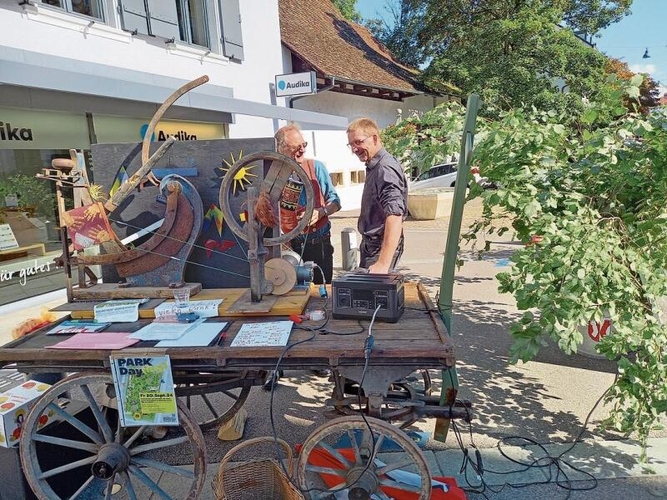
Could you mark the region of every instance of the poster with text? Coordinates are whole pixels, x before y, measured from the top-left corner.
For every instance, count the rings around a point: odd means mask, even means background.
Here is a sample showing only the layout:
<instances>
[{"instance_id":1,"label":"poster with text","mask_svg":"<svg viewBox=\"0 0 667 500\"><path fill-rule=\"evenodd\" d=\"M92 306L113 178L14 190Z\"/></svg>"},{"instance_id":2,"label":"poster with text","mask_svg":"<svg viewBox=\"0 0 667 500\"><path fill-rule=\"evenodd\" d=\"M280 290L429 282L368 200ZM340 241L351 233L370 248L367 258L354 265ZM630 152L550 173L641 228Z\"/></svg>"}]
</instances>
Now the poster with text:
<instances>
[{"instance_id":1,"label":"poster with text","mask_svg":"<svg viewBox=\"0 0 667 500\"><path fill-rule=\"evenodd\" d=\"M175 394L169 356L135 357L127 357L115 355L110 357L112 375L116 391L120 421L123 427L150 425L174 426L179 425Z\"/></svg>"}]
</instances>

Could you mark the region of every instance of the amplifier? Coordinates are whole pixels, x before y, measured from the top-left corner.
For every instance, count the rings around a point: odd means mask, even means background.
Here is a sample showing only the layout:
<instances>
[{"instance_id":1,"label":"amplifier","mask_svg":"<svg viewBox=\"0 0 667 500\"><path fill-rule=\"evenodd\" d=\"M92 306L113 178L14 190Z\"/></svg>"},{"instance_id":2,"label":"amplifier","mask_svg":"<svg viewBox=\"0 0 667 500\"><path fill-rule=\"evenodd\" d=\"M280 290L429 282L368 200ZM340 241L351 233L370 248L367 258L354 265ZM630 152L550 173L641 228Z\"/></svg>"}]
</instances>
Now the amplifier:
<instances>
[{"instance_id":1,"label":"amplifier","mask_svg":"<svg viewBox=\"0 0 667 500\"><path fill-rule=\"evenodd\" d=\"M404 310L404 277L399 274L362 274L353 272L332 280L333 306L333 319L371 319L377 307L380 306L375 319L395 323L400 318Z\"/></svg>"}]
</instances>

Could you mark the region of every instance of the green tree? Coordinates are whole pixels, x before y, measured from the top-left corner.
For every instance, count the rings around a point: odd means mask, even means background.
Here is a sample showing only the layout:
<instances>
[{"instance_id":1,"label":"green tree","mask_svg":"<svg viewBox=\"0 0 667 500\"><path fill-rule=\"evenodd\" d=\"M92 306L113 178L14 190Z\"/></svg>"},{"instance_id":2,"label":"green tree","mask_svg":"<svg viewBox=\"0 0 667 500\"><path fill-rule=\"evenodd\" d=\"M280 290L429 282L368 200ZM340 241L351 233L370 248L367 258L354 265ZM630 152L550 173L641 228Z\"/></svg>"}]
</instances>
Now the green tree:
<instances>
[{"instance_id":1,"label":"green tree","mask_svg":"<svg viewBox=\"0 0 667 500\"><path fill-rule=\"evenodd\" d=\"M548 340L567 353L575 353L583 339L581 328L590 321L610 317L615 329L598 343L598 351L618 363L618 378L607 396L612 409L605 425L622 433L636 432L644 446L652 428L667 411L667 229L667 112L656 111L647 115L629 112L623 102L638 98L643 77L636 75L628 81L611 80L598 100L588 102L581 111L561 113L524 107L502 112L497 120L479 120L473 160L484 175L499 185L498 190L471 189L471 196L483 196L484 215L463 238L474 242L481 254L490 248L488 236L510 232L524 246L512 254L510 271L497 275L501 292L511 293L524 316L508 330L513 338L509 360L514 363L533 359ZM399 158L415 161L451 151L451 140L460 129L463 117L460 107L444 106L424 115L422 120L414 117L382 132L388 150Z\"/></svg>"},{"instance_id":2,"label":"green tree","mask_svg":"<svg viewBox=\"0 0 667 500\"><path fill-rule=\"evenodd\" d=\"M379 41L386 47L399 62L416 68L423 64L426 60L425 48L419 41L417 36L419 31L419 24L424 15L423 6L413 6L409 0L387 0L385 9L389 15L389 19L377 18L366 20L365 24Z\"/></svg>"},{"instance_id":3,"label":"green tree","mask_svg":"<svg viewBox=\"0 0 667 500\"><path fill-rule=\"evenodd\" d=\"M356 9L356 0L331 0L334 5L346 19L357 23L361 23L362 17Z\"/></svg>"},{"instance_id":4,"label":"green tree","mask_svg":"<svg viewBox=\"0 0 667 500\"><path fill-rule=\"evenodd\" d=\"M633 0L566 0L563 3L564 9L563 21L576 32L584 33L594 35L609 25L617 22L630 13L630 9Z\"/></svg>"},{"instance_id":5,"label":"green tree","mask_svg":"<svg viewBox=\"0 0 667 500\"><path fill-rule=\"evenodd\" d=\"M626 99L626 106L631 111L638 110L643 113L648 113L650 109L659 105L660 95L660 91L657 82L647 75L645 75L640 88L640 96L636 99ZM635 76L626 63L618 59L610 58L605 62L605 71L610 74L618 76L622 80L628 82Z\"/></svg>"},{"instance_id":6,"label":"green tree","mask_svg":"<svg viewBox=\"0 0 667 500\"><path fill-rule=\"evenodd\" d=\"M483 194L487 217L475 228L485 233L511 229L526 246L513 254L511 271L498 275L501 291L512 293L525 316L509 330L515 341L510 352L512 361L532 359L549 337L566 353L575 352L583 337L579 327L605 316L611 317L615 329L597 344L599 351L618 362L619 377L608 396L614 407L607 425L621 432L637 431L643 445L660 415L667 413L667 315L661 321L659 303L667 294L667 212L664 201L667 195L667 113L638 114L625 112L622 89L630 99L637 99L642 76L635 76L625 85L617 82L606 103L589 103L576 128L564 127L565 117L556 113L520 110L511 110L489 128L487 137L474 153L484 174L501 182L500 190ZM496 225L493 214L510 216L512 228ZM610 109L622 113L609 123L598 118L609 114Z\"/></svg>"},{"instance_id":7,"label":"green tree","mask_svg":"<svg viewBox=\"0 0 667 500\"><path fill-rule=\"evenodd\" d=\"M504 0L490 0L472 3L461 0L461 6L464 10L451 18L447 12L435 16L432 11L436 6L430 6L425 26L419 38L431 47L433 60L425 74L426 81L432 80L449 81L461 88L463 94L479 93L484 101L503 109L534 105L538 108L563 110L573 103L562 94L569 92L592 99L604 78L604 57L593 48L576 37L572 31L558 26L564 15L564 11L546 2L508 2Z\"/></svg>"},{"instance_id":8,"label":"green tree","mask_svg":"<svg viewBox=\"0 0 667 500\"><path fill-rule=\"evenodd\" d=\"M485 111L533 105L542 109L564 110L580 102L562 95L568 92L594 100L605 79L604 56L573 33L593 34L628 13L631 0L478 0L395 0L387 9L393 13L393 24L375 20L369 24L375 35L402 61L415 66L428 65L423 75L424 83L430 88L438 90L447 82L459 88L463 94L478 93L487 105Z\"/></svg>"}]
</instances>

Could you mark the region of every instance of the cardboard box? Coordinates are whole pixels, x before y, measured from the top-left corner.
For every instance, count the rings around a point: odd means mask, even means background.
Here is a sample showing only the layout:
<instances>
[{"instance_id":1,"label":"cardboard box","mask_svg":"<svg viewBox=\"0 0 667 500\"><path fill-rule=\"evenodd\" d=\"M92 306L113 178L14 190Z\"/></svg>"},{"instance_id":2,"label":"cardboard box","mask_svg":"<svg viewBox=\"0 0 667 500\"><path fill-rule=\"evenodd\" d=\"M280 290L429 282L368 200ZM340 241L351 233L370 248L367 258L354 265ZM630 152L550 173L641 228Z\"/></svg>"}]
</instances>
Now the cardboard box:
<instances>
[{"instance_id":1,"label":"cardboard box","mask_svg":"<svg viewBox=\"0 0 667 500\"><path fill-rule=\"evenodd\" d=\"M30 380L5 392L0 394L0 446L8 448L18 445L21 432L21 427L28 413L37 400L50 386L50 385L32 380ZM39 421L39 427L42 427L54 418L55 413L51 411L47 414L42 415Z\"/></svg>"}]
</instances>

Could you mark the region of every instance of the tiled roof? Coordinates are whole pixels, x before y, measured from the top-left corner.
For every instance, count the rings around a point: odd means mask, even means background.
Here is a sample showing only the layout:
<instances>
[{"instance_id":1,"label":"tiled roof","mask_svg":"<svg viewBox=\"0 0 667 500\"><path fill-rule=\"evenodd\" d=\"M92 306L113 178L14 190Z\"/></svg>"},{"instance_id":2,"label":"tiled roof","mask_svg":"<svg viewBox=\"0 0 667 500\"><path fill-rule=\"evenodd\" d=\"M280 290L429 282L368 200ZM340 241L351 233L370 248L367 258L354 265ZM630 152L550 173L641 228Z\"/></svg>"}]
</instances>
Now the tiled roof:
<instances>
[{"instance_id":1,"label":"tiled roof","mask_svg":"<svg viewBox=\"0 0 667 500\"><path fill-rule=\"evenodd\" d=\"M279 0L281 36L283 44L307 67L317 72L320 77L335 77L336 81L356 83L361 86L393 90L410 95L423 93L424 89L417 80L418 71L395 61L385 47L376 40L366 28L345 19L329 0Z\"/></svg>"}]
</instances>

